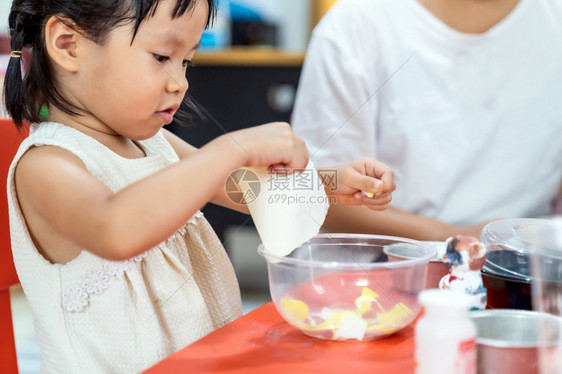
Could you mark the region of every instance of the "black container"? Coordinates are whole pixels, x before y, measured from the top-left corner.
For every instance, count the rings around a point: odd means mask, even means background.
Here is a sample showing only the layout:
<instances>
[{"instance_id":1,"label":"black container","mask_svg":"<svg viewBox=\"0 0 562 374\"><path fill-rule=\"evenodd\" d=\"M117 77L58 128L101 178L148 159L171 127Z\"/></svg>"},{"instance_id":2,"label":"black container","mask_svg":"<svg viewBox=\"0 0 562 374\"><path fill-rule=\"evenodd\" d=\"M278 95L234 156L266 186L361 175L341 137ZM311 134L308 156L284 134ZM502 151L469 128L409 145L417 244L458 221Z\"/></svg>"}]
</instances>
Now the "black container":
<instances>
[{"instance_id":1,"label":"black container","mask_svg":"<svg viewBox=\"0 0 562 374\"><path fill-rule=\"evenodd\" d=\"M499 308L533 310L531 279L531 263L534 259L531 254L532 248L531 241L535 240L535 246L544 238L549 238L552 222L547 220L533 219L508 219L491 222L483 229L481 240L487 250L487 257L486 262L481 272L484 286L487 290L488 296L487 308L492 309ZM534 270L541 274L542 286L551 289L557 289L562 287L562 261L549 260L539 264L540 269ZM543 244L540 248L546 248Z\"/></svg>"},{"instance_id":2,"label":"black container","mask_svg":"<svg viewBox=\"0 0 562 374\"><path fill-rule=\"evenodd\" d=\"M503 277L496 274L487 273L484 268L482 271L483 286L487 289L487 309L509 309L532 310L531 283L512 278Z\"/></svg>"},{"instance_id":3,"label":"black container","mask_svg":"<svg viewBox=\"0 0 562 374\"><path fill-rule=\"evenodd\" d=\"M487 290L488 300L487 309L519 309L532 310L531 285L531 280L529 274L529 255L525 253L512 250L495 250L487 253L487 260L481 272L484 286Z\"/></svg>"},{"instance_id":4,"label":"black container","mask_svg":"<svg viewBox=\"0 0 562 374\"><path fill-rule=\"evenodd\" d=\"M521 228L539 221L532 219L508 219L493 222L483 227L481 240L487 250L487 257L486 262L481 272L484 286L487 290L488 302L487 309L517 309L532 310L532 302L530 268L529 243L521 238L518 233Z\"/></svg>"}]
</instances>

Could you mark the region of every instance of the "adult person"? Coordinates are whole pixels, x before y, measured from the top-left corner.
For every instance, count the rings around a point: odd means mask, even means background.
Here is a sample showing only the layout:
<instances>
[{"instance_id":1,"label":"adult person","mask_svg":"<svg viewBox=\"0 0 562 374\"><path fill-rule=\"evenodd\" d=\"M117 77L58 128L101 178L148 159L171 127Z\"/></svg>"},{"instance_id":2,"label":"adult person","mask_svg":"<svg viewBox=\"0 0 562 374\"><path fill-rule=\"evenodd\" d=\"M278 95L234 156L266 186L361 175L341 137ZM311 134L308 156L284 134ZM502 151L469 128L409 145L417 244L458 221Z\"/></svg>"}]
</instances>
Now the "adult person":
<instances>
[{"instance_id":1,"label":"adult person","mask_svg":"<svg viewBox=\"0 0 562 374\"><path fill-rule=\"evenodd\" d=\"M552 214L562 175L562 1L553 0L339 0L313 31L299 85L292 124L296 133L306 141L312 160L321 165L336 164L364 156L376 157L394 170L397 187L390 208L383 212L338 205L331 207L325 226L328 231L375 233L403 236L424 240L442 240L457 234L479 236L483 226L491 220L501 217L532 217Z\"/></svg>"}]
</instances>

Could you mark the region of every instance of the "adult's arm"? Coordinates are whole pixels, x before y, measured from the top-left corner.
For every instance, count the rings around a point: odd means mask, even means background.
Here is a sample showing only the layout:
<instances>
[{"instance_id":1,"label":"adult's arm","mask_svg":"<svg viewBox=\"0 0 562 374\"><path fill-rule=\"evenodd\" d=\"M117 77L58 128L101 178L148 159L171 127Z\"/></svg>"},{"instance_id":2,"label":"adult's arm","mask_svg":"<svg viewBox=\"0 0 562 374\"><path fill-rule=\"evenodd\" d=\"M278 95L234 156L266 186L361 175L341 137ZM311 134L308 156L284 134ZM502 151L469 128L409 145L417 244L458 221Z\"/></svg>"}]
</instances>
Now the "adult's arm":
<instances>
[{"instance_id":1,"label":"adult's arm","mask_svg":"<svg viewBox=\"0 0 562 374\"><path fill-rule=\"evenodd\" d=\"M452 236L459 235L467 235L474 236L479 238L483 227L491 221L482 222L472 225L454 225L391 207L384 211L376 211L370 210L363 206L346 206L337 204L331 206L323 226L328 232L363 233L407 237L412 239L434 241L442 241Z\"/></svg>"}]
</instances>

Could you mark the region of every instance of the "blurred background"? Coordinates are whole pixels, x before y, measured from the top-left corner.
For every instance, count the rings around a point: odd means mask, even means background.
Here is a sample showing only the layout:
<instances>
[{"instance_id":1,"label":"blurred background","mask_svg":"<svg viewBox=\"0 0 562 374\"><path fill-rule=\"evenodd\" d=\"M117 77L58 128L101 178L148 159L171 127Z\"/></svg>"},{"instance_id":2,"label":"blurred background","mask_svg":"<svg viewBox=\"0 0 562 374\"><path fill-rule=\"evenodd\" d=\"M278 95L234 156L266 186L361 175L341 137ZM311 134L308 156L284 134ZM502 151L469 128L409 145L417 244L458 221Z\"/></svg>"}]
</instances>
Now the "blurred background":
<instances>
[{"instance_id":1,"label":"blurred background","mask_svg":"<svg viewBox=\"0 0 562 374\"><path fill-rule=\"evenodd\" d=\"M188 70L189 94L183 109L189 114L186 118L171 124L168 128L195 146L200 146L225 132L273 121L290 121L299 76L311 31L322 16L336 0L219 0L219 10L213 27L204 33L200 50L194 59L196 67ZM233 263L241 287L244 314L270 300L265 261L256 252L260 241L250 217L208 204L203 211L221 239ZM20 373L38 373L41 359L34 332L30 312L21 288L12 287L12 308ZM11 1L1 0L0 5L0 82L2 83L10 52L7 22ZM0 116L6 116L2 99L0 107Z\"/></svg>"}]
</instances>

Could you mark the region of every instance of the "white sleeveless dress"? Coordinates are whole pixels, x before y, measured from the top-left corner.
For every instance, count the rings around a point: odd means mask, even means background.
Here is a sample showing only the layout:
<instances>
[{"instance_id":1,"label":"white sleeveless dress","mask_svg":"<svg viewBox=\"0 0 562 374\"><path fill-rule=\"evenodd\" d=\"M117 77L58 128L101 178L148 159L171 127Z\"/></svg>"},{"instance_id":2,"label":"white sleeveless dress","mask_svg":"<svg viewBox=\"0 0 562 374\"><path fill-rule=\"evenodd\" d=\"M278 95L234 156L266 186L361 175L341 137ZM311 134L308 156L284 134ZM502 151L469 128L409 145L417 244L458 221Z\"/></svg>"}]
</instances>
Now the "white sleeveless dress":
<instances>
[{"instance_id":1,"label":"white sleeveless dress","mask_svg":"<svg viewBox=\"0 0 562 374\"><path fill-rule=\"evenodd\" d=\"M241 315L241 302L238 284L228 257L210 225L199 212L169 239L140 256L121 262L108 261L84 250L78 257L66 264L51 264L37 250L30 236L18 204L14 180L14 170L21 156L32 146L54 145L69 150L83 161L89 171L113 191L117 191L136 181L178 161L177 155L162 133L139 143L146 153L146 157L138 159L123 158L92 138L76 130L57 123L48 122L32 126L30 136L24 140L10 168L8 178L8 195L12 249L18 275L32 311L35 329L43 358L42 373L136 373L151 366L176 351L235 319Z\"/></svg>"}]
</instances>

